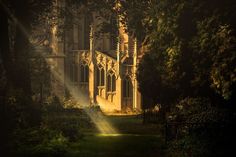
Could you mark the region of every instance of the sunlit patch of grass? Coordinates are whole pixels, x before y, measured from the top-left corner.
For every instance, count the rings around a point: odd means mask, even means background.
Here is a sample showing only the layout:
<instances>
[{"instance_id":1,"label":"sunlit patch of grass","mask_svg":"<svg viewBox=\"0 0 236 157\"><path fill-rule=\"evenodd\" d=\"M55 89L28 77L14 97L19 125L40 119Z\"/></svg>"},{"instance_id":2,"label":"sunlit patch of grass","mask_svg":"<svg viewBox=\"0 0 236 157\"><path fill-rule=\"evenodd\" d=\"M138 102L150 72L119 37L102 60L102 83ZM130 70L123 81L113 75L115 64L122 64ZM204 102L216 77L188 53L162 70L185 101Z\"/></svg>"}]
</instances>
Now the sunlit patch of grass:
<instances>
[{"instance_id":1,"label":"sunlit patch of grass","mask_svg":"<svg viewBox=\"0 0 236 157\"><path fill-rule=\"evenodd\" d=\"M83 140L78 142L71 145L71 149L74 150L79 150L75 152L75 151L71 152L70 156L91 157L139 157L144 156L157 157L161 155L162 154L162 150L163 142L161 138L157 136L153 135L145 136L147 135L143 135L121 134L98 134L94 135L87 135Z\"/></svg>"},{"instance_id":2,"label":"sunlit patch of grass","mask_svg":"<svg viewBox=\"0 0 236 157\"><path fill-rule=\"evenodd\" d=\"M122 133L118 134L107 134L97 133L99 134L95 134L93 135L100 137L98 136L103 137L110 137L123 136L138 137L151 137L149 136L154 137L161 137L161 135L146 134L120 134Z\"/></svg>"},{"instance_id":3,"label":"sunlit patch of grass","mask_svg":"<svg viewBox=\"0 0 236 157\"><path fill-rule=\"evenodd\" d=\"M83 137L79 139L70 142L68 148L66 156L69 157L119 157L137 157L146 156L155 157L162 156L163 149L164 143L161 133L160 133L158 125L146 125L142 124L142 117L138 116L108 116L94 115L97 119L98 117L103 118L108 122L114 126L119 132L113 133L102 133L95 125L82 127L78 131L83 134ZM82 119L89 116L85 112L84 110L82 115L79 111L78 115L77 112L61 113L56 115L60 117L54 117L59 120L59 122L63 119L77 121L80 123L85 120ZM96 114L95 112L90 114ZM50 116L55 116L54 114Z\"/></svg>"},{"instance_id":4,"label":"sunlit patch of grass","mask_svg":"<svg viewBox=\"0 0 236 157\"><path fill-rule=\"evenodd\" d=\"M164 147L165 145L164 140L161 134L158 130L159 130L157 125L143 125L141 117L133 116L122 116L120 117L106 116L107 120L115 126L119 131L119 133L110 133L90 132L86 133L83 139L71 144L70 148L71 150L68 156L81 157L148 157L164 157ZM153 128L155 130L149 130Z\"/></svg>"},{"instance_id":5,"label":"sunlit patch of grass","mask_svg":"<svg viewBox=\"0 0 236 157\"><path fill-rule=\"evenodd\" d=\"M103 136L107 137L112 136L123 136L123 134L96 134L96 136Z\"/></svg>"}]
</instances>

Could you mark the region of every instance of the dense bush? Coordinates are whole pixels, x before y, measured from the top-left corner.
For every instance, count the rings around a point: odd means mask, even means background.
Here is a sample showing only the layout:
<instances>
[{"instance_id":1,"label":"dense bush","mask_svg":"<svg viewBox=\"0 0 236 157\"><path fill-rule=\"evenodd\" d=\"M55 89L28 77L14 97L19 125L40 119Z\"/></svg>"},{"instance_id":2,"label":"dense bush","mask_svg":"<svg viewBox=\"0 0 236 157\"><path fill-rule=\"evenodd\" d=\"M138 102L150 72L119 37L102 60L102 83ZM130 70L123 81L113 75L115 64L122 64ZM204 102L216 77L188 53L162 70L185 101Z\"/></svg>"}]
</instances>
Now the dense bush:
<instances>
[{"instance_id":1,"label":"dense bush","mask_svg":"<svg viewBox=\"0 0 236 157\"><path fill-rule=\"evenodd\" d=\"M36 128L29 128L31 129L27 129L15 130L15 131L10 141L9 146L11 150L10 152L12 153L11 156L24 157L33 157L31 156L38 157L46 157L44 156L51 157L56 157L54 156L63 157L67 153L68 145L68 141L60 132L48 129Z\"/></svg>"},{"instance_id":2,"label":"dense bush","mask_svg":"<svg viewBox=\"0 0 236 157\"><path fill-rule=\"evenodd\" d=\"M57 96L49 96L44 104L43 108L45 112L54 112L63 111L64 107L63 109L63 105L60 100Z\"/></svg>"},{"instance_id":3,"label":"dense bush","mask_svg":"<svg viewBox=\"0 0 236 157\"><path fill-rule=\"evenodd\" d=\"M32 101L22 90L9 88L6 94L4 103L5 107L5 112L7 113L5 118L5 122L8 126L8 129L13 129L13 130L17 128L24 128L28 127L37 126L40 124L41 120L41 108L39 104L35 102Z\"/></svg>"},{"instance_id":4,"label":"dense bush","mask_svg":"<svg viewBox=\"0 0 236 157\"><path fill-rule=\"evenodd\" d=\"M49 128L52 129L56 130L61 132L63 136L67 137L70 141L76 141L82 137L82 132L79 130L81 130L80 121L77 116L72 117L68 117L65 115L56 115L58 116L54 116L48 117L47 121L45 121L44 125Z\"/></svg>"},{"instance_id":5,"label":"dense bush","mask_svg":"<svg viewBox=\"0 0 236 157\"><path fill-rule=\"evenodd\" d=\"M60 106L58 107L47 107L47 111L46 109L43 114L43 119L42 123L44 127L59 131L60 132L61 132L63 136L67 137L69 140L70 141L76 141L82 138L83 136L83 134L81 130L84 128L89 128L93 126L91 123L91 121L87 114L81 109L71 108L65 108L59 107L62 105L58 104L60 105L53 105L56 106Z\"/></svg>"},{"instance_id":6,"label":"dense bush","mask_svg":"<svg viewBox=\"0 0 236 157\"><path fill-rule=\"evenodd\" d=\"M229 110L221 108L221 109L210 103L209 99L203 98L187 98L180 101L176 106L175 110L171 112L171 114L169 117L169 126L173 126L168 128L172 130L172 140L170 145L169 152L173 152L177 153L173 156L202 156L206 157L211 156L220 156L229 155L233 150L232 142L235 136L234 130L234 122L236 118L233 112Z\"/></svg>"},{"instance_id":7,"label":"dense bush","mask_svg":"<svg viewBox=\"0 0 236 157\"><path fill-rule=\"evenodd\" d=\"M24 157L56 157L62 157L66 155L68 151L68 145L71 142L75 142L82 138L83 136L81 129L86 128L92 127L90 119L82 109L70 108L64 108L60 100L56 97L49 97L40 110L36 110L42 114L41 124L37 128L33 128L26 124L25 119L29 120L29 114L36 114L30 110L25 110L27 102L20 91L15 91L10 93L12 94L7 98L8 109L12 112L8 112L10 117L13 118L9 122L16 125L13 129L9 136L8 143L6 144L9 150L11 156Z\"/></svg>"},{"instance_id":8,"label":"dense bush","mask_svg":"<svg viewBox=\"0 0 236 157\"><path fill-rule=\"evenodd\" d=\"M121 12L124 16L123 21L133 29L127 28L128 32L133 33L138 39L140 34L134 32L143 32L146 40L143 43L145 52L138 66L137 77L139 85L139 89L143 97L143 109L150 109L157 103L163 105L164 117L170 112L170 116L168 120L171 126L166 125L176 131L169 131L173 134L174 142L178 147L181 152L189 152L184 156L227 156L233 149L230 143L235 136L233 125L235 118L236 109L235 105L236 81L236 35L235 10L236 4L234 0L208 0L204 1L194 0L182 0L176 1L168 0L144 2L141 0L134 1L122 1ZM172 146L170 151L177 152ZM139 14L139 18L135 17ZM174 106L177 102L177 107Z\"/></svg>"}]
</instances>

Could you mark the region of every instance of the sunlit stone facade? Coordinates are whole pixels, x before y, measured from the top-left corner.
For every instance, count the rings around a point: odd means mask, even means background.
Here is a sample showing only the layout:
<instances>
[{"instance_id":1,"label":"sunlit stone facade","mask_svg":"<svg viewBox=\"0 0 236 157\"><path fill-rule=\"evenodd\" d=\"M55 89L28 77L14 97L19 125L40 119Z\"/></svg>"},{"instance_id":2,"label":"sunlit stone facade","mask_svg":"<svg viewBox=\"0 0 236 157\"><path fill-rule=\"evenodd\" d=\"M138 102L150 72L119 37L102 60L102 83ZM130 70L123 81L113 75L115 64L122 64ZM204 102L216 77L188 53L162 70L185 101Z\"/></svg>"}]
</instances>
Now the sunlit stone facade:
<instances>
[{"instance_id":1,"label":"sunlit stone facade","mask_svg":"<svg viewBox=\"0 0 236 157\"><path fill-rule=\"evenodd\" d=\"M141 95L138 90L136 76L137 65L139 61L140 52L137 41L124 32L124 28L120 23L117 37L112 37L110 33L102 33L98 36L94 35L100 30L100 25L103 19L101 18L97 18L97 14L95 13L89 17L88 15L79 11L79 13L75 13L72 24L65 32L65 37L63 41L61 41L59 51L63 52L65 56L64 72L65 74L65 82L69 83L74 88L72 89L87 96L88 101L88 105L98 104L102 110L111 112L114 111L141 111Z\"/></svg>"}]
</instances>

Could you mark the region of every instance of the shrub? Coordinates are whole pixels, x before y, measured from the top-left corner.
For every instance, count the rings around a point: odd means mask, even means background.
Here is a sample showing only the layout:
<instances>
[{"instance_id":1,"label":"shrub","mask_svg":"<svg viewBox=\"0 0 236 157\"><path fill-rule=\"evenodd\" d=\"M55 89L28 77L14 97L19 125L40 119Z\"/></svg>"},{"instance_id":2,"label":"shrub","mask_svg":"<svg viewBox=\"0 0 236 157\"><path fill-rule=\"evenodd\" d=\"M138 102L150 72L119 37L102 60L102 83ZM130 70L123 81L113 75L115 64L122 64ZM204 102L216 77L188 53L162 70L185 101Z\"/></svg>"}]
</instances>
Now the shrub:
<instances>
[{"instance_id":1,"label":"shrub","mask_svg":"<svg viewBox=\"0 0 236 157\"><path fill-rule=\"evenodd\" d=\"M61 132L63 136L67 137L69 140L70 141L77 141L77 140L82 138L83 136L82 131L80 131L84 128L91 128L92 126L91 120L87 115L82 109L74 109L70 108L72 109L65 109L58 111L51 111L53 110L47 111L45 112L43 118L43 125L44 127L59 131L60 132Z\"/></svg>"},{"instance_id":2,"label":"shrub","mask_svg":"<svg viewBox=\"0 0 236 157\"><path fill-rule=\"evenodd\" d=\"M5 119L6 120L5 123L7 123L9 128L7 129L11 129L13 130L16 128L24 128L28 127L37 126L40 124L41 120L41 110L40 105L33 102L29 96L24 93L23 90L9 88L9 89L6 94L5 103L5 112L7 113Z\"/></svg>"},{"instance_id":3,"label":"shrub","mask_svg":"<svg viewBox=\"0 0 236 157\"><path fill-rule=\"evenodd\" d=\"M235 119L234 113L226 109L217 107L211 103L208 99L204 98L187 98L182 100L177 104L175 109L173 110L169 120L169 128L173 138L170 143L170 150L174 152L180 152L172 156L206 156L204 157L213 156L223 156L230 153L233 149L231 144L235 135L233 127L233 123Z\"/></svg>"},{"instance_id":4,"label":"shrub","mask_svg":"<svg viewBox=\"0 0 236 157\"><path fill-rule=\"evenodd\" d=\"M44 105L44 110L49 112L56 111L54 112L61 111L64 109L62 103L61 103L59 98L56 96L50 96L52 97L48 97L46 103L44 104L45 106Z\"/></svg>"},{"instance_id":5,"label":"shrub","mask_svg":"<svg viewBox=\"0 0 236 157\"><path fill-rule=\"evenodd\" d=\"M12 143L9 144L12 154L12 156L23 157L33 157L31 156L38 157L46 157L44 156L50 157L59 156L57 157L63 156L67 153L68 145L68 140L59 132L52 130L48 129L36 128L29 128L31 129L17 130L15 131L11 139Z\"/></svg>"}]
</instances>

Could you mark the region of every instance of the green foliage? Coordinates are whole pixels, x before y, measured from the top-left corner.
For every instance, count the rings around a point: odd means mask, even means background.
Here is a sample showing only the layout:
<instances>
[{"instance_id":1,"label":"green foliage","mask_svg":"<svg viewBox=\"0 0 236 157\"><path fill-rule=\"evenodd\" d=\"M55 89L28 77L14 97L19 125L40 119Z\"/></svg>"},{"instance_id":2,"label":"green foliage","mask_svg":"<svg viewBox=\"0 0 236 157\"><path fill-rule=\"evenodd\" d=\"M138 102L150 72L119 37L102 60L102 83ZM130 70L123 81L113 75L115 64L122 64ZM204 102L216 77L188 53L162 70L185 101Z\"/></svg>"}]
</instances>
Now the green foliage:
<instances>
[{"instance_id":1,"label":"green foliage","mask_svg":"<svg viewBox=\"0 0 236 157\"><path fill-rule=\"evenodd\" d=\"M212 99L220 99L220 97L228 100L232 99L235 92L235 44L234 21L231 16L235 15L234 6L230 0L226 3L222 2L215 2L213 7L207 8L206 6L212 5L213 1L199 2L194 0L190 1L174 1L164 0L166 1L156 2L151 1L146 4L148 9L144 11L139 11L149 19L146 23L142 23L142 25L148 24L152 26L145 34L148 39L149 49L149 53L145 54L139 65L137 76L140 90L143 94L153 100L154 103L158 103L167 104L174 103L179 99L186 97L194 97L199 96L208 97ZM142 16L140 16L139 20L143 21ZM139 31L138 27L134 31ZM155 90L158 92L149 92ZM226 17L230 14L230 17Z\"/></svg>"},{"instance_id":2,"label":"green foliage","mask_svg":"<svg viewBox=\"0 0 236 157\"><path fill-rule=\"evenodd\" d=\"M135 36L145 44L148 45L148 50L144 55L138 67L137 78L139 83L139 87L144 99L144 108L152 108L154 104L160 103L165 108L171 107L169 121L174 124L173 128L178 129L178 139L173 141L170 150L174 152L171 156L222 156L234 149L229 144L235 136L233 132L232 123L235 122L235 95L236 87L235 85L236 65L235 57L236 45L235 41L236 35L235 31L236 3L232 0L220 1L208 0L204 1L192 0L189 1L185 0L176 1L168 0L142 2L138 0L130 2L123 1L124 5L124 20L126 24L132 28L130 32L138 32ZM144 39L139 37L139 32L144 34ZM138 19L135 15L139 15Z\"/></svg>"},{"instance_id":3,"label":"green foliage","mask_svg":"<svg viewBox=\"0 0 236 157\"><path fill-rule=\"evenodd\" d=\"M210 87L217 93L221 95L224 99L228 100L233 98L232 94L235 89L235 58L235 36L232 31L234 30L233 27L228 24L222 25L219 18L220 17L212 16L198 23L197 26L198 33L192 43L194 51L196 55L200 60L194 63L195 73L195 78L193 81L194 85L204 84Z\"/></svg>"},{"instance_id":4,"label":"green foliage","mask_svg":"<svg viewBox=\"0 0 236 157\"><path fill-rule=\"evenodd\" d=\"M83 137L82 129L87 129L93 127L93 126L90 119L86 114L85 112L80 109L63 109L59 110L57 109L55 110L48 110L44 112L43 117L42 125L47 128L49 128L53 130L55 130L62 133L62 135L66 137L70 141L77 141Z\"/></svg>"},{"instance_id":5,"label":"green foliage","mask_svg":"<svg viewBox=\"0 0 236 157\"><path fill-rule=\"evenodd\" d=\"M175 141L172 142L168 149L167 157L189 157L189 156L193 157L206 156L206 157L210 155L210 152L208 147L207 147L209 143L205 140L203 139L199 140L199 137L195 136L187 136L179 140Z\"/></svg>"},{"instance_id":6,"label":"green foliage","mask_svg":"<svg viewBox=\"0 0 236 157\"><path fill-rule=\"evenodd\" d=\"M45 98L51 94L51 88L52 78L49 65L46 62L44 58L41 58L43 57L38 55L40 54L35 55L32 54L30 62L30 67L31 83L32 95L33 101L41 103L45 101Z\"/></svg>"},{"instance_id":7,"label":"green foliage","mask_svg":"<svg viewBox=\"0 0 236 157\"><path fill-rule=\"evenodd\" d=\"M193 121L187 121L190 119L200 112L208 110L206 109L212 106L211 105L208 99L200 98L188 98L181 100L176 106L176 107L174 111L172 111L173 116L172 117L175 121L184 122L195 122Z\"/></svg>"},{"instance_id":8,"label":"green foliage","mask_svg":"<svg viewBox=\"0 0 236 157\"><path fill-rule=\"evenodd\" d=\"M148 98L152 100L154 102L152 102L153 105L157 103L164 104L169 104L175 97L176 96L176 92L175 87L170 77L166 71L165 70L166 66L165 65L166 55L161 53L160 54L152 53L153 51L147 54L146 54L139 65L138 70L138 74L137 78L139 82L139 87L142 94L143 92L143 96ZM159 66L156 66L156 63L159 63ZM152 92L155 90L157 92Z\"/></svg>"},{"instance_id":9,"label":"green foliage","mask_svg":"<svg viewBox=\"0 0 236 157\"><path fill-rule=\"evenodd\" d=\"M211 71L212 87L221 95L226 99L232 99L233 95L233 92L235 92L236 74L236 52L235 54L236 46L236 38L233 33L234 30L228 25L223 25L218 29L215 37L214 37L218 47L217 55L215 56L214 57L214 61L213 66Z\"/></svg>"},{"instance_id":10,"label":"green foliage","mask_svg":"<svg viewBox=\"0 0 236 157\"><path fill-rule=\"evenodd\" d=\"M7 112L6 117L5 117L8 122L9 128L7 129L23 128L31 126L35 126L40 124L41 118L41 110L38 104L32 102L30 98L24 94L25 93L21 90L17 90L9 89L4 102L6 107L4 108L6 108L5 112Z\"/></svg>"},{"instance_id":11,"label":"green foliage","mask_svg":"<svg viewBox=\"0 0 236 157\"><path fill-rule=\"evenodd\" d=\"M150 2L139 0L134 0L132 1L120 1L120 6L118 10L118 12L121 16L120 17L121 22L127 26L127 32L131 35L136 36L139 40L143 40L145 37L145 36L150 28L149 24L148 23L150 19L149 18L148 11L150 8Z\"/></svg>"},{"instance_id":12,"label":"green foliage","mask_svg":"<svg viewBox=\"0 0 236 157\"><path fill-rule=\"evenodd\" d=\"M174 136L177 137L171 141L169 149L174 151L168 151L176 153L175 156L220 156L228 154L233 150L231 144L233 141L234 134L233 123L236 117L233 111L231 111L213 106L210 101L206 98L187 98L177 103L175 110L170 113L172 113L169 117L169 126L175 126L176 131Z\"/></svg>"},{"instance_id":13,"label":"green foliage","mask_svg":"<svg viewBox=\"0 0 236 157\"><path fill-rule=\"evenodd\" d=\"M45 111L51 113L49 112L54 112L63 111L64 108L63 105L60 100L57 96L49 96L44 104L44 106L43 106Z\"/></svg>"},{"instance_id":14,"label":"green foliage","mask_svg":"<svg viewBox=\"0 0 236 157\"><path fill-rule=\"evenodd\" d=\"M20 156L29 157L33 156L40 157L49 156L47 157L62 156L60 157L65 156L68 150L68 140L59 133L59 132L47 129L35 128L29 128L31 129L16 130L13 135L11 141L10 146L12 154L12 156Z\"/></svg>"}]
</instances>

